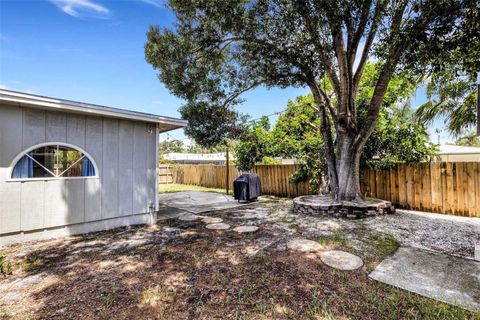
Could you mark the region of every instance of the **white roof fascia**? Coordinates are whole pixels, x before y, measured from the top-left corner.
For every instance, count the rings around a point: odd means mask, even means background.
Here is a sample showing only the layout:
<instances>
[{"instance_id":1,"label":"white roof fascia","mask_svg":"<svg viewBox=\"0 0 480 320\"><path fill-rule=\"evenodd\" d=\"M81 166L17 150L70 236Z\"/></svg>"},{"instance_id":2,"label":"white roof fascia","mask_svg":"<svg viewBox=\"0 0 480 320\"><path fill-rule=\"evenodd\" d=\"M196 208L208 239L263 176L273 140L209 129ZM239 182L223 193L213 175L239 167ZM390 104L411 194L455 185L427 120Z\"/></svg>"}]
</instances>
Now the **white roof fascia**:
<instances>
[{"instance_id":1,"label":"white roof fascia","mask_svg":"<svg viewBox=\"0 0 480 320\"><path fill-rule=\"evenodd\" d=\"M134 120L164 124L179 128L187 126L188 122L185 120L157 115L110 107L67 100L41 96L2 89L0 89L0 102L6 102L14 105L59 111L66 111L85 114Z\"/></svg>"}]
</instances>

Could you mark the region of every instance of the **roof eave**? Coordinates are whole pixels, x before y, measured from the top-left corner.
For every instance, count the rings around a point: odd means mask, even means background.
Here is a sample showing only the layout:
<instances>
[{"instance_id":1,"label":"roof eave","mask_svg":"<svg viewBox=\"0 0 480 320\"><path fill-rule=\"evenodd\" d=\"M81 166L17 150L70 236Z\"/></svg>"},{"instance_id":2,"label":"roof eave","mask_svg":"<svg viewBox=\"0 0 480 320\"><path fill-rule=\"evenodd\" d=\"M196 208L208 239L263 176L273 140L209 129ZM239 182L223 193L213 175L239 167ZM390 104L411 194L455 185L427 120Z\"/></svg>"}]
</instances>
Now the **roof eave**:
<instances>
[{"instance_id":1,"label":"roof eave","mask_svg":"<svg viewBox=\"0 0 480 320\"><path fill-rule=\"evenodd\" d=\"M67 111L73 113L92 115L116 118L134 120L146 122L157 123L165 129L159 129L162 132L184 127L188 125L188 121L184 120L139 112L90 104L73 101L40 96L7 90L0 89L0 101L7 104L40 109L56 111Z\"/></svg>"}]
</instances>

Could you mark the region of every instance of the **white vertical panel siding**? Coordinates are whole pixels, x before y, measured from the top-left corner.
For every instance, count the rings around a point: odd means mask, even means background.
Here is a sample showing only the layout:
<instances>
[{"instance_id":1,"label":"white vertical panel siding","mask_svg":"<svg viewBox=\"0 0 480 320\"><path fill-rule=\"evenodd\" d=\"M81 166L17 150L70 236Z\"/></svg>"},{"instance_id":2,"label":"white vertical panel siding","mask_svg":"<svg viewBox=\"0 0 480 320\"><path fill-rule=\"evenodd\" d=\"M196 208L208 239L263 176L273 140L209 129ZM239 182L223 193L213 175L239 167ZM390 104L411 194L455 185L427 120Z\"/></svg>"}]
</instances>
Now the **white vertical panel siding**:
<instances>
[{"instance_id":1,"label":"white vertical panel siding","mask_svg":"<svg viewBox=\"0 0 480 320\"><path fill-rule=\"evenodd\" d=\"M66 134L66 142L72 144L84 149L86 148L85 142L86 134L86 121L85 116L81 115L73 114L66 114L66 124L67 122L66 129L67 129Z\"/></svg>"},{"instance_id":2,"label":"white vertical panel siding","mask_svg":"<svg viewBox=\"0 0 480 320\"><path fill-rule=\"evenodd\" d=\"M103 169L101 174L102 180L102 218L110 218L118 216L118 167L119 149L118 120L114 119L104 119L103 134Z\"/></svg>"},{"instance_id":3,"label":"white vertical panel siding","mask_svg":"<svg viewBox=\"0 0 480 320\"><path fill-rule=\"evenodd\" d=\"M146 130L147 128L145 123L136 122L134 129L134 157L133 163L134 169L133 200L133 209L134 213L148 212L147 186L146 188L147 180L147 147Z\"/></svg>"},{"instance_id":4,"label":"white vertical panel siding","mask_svg":"<svg viewBox=\"0 0 480 320\"><path fill-rule=\"evenodd\" d=\"M146 158L147 164L147 178L146 182L147 194L147 202L150 203L155 204L156 197L155 193L156 187L155 189L156 177L156 169L157 165L156 161L156 126L152 124L153 125L148 125L148 129L152 131L147 131L147 160Z\"/></svg>"},{"instance_id":5,"label":"white vertical panel siding","mask_svg":"<svg viewBox=\"0 0 480 320\"><path fill-rule=\"evenodd\" d=\"M22 126L23 118L22 109L17 107L1 106L0 111L0 169L7 168L10 164L14 157L22 151ZM1 175L0 177L0 181L8 178ZM6 169L4 173L6 174Z\"/></svg>"},{"instance_id":6,"label":"white vertical panel siding","mask_svg":"<svg viewBox=\"0 0 480 320\"><path fill-rule=\"evenodd\" d=\"M23 117L22 110L17 107L4 106L0 110L0 199L0 233L6 233L18 231L21 226L21 189L20 184L16 184L6 183L5 181L8 177L9 171L8 167L13 158L22 151L22 125Z\"/></svg>"},{"instance_id":7,"label":"white vertical panel siding","mask_svg":"<svg viewBox=\"0 0 480 320\"><path fill-rule=\"evenodd\" d=\"M69 207L66 201L65 195L66 193L66 180L52 180L48 181L43 181L45 190L44 197L45 209L45 215L44 219L45 223L44 227L47 228L61 226L66 224L67 220L67 216L69 213ZM23 184L28 184L31 182L26 182Z\"/></svg>"},{"instance_id":8,"label":"white vertical panel siding","mask_svg":"<svg viewBox=\"0 0 480 320\"><path fill-rule=\"evenodd\" d=\"M46 141L45 130L45 111L39 110L27 109L23 109L23 136L22 134L23 141L22 146L22 150Z\"/></svg>"},{"instance_id":9,"label":"white vertical panel siding","mask_svg":"<svg viewBox=\"0 0 480 320\"><path fill-rule=\"evenodd\" d=\"M133 214L133 178L134 172L133 172L134 140L134 123L129 121L120 121L119 126L119 167L118 174L119 212L120 215L128 215Z\"/></svg>"},{"instance_id":10,"label":"white vertical panel siding","mask_svg":"<svg viewBox=\"0 0 480 320\"><path fill-rule=\"evenodd\" d=\"M66 122L66 114L57 112L46 112L45 117L45 121L46 125L45 132L46 137L44 142L53 141L66 141L66 131L67 127Z\"/></svg>"},{"instance_id":11,"label":"white vertical panel siding","mask_svg":"<svg viewBox=\"0 0 480 320\"><path fill-rule=\"evenodd\" d=\"M62 194L62 197L67 206L68 210L65 219L67 224L71 224L83 222L85 221L85 179L67 179L65 185L65 194Z\"/></svg>"},{"instance_id":12,"label":"white vertical panel siding","mask_svg":"<svg viewBox=\"0 0 480 320\"><path fill-rule=\"evenodd\" d=\"M45 218L44 205L45 201L44 196L45 183L42 181L30 181L27 183L21 183L21 230L29 230L40 229L44 227L44 216ZM46 141L46 118L45 111L28 109L23 109L23 134L22 132L23 145L22 150Z\"/></svg>"},{"instance_id":13,"label":"white vertical panel siding","mask_svg":"<svg viewBox=\"0 0 480 320\"><path fill-rule=\"evenodd\" d=\"M43 229L119 217L148 212L148 204L156 200L156 177L158 136L155 130L155 125L141 122L79 115L67 113L45 111L14 107L0 106L0 234ZM65 142L81 148L88 152L97 165L99 178L46 180L19 182L7 182L9 171L8 166L20 152L37 144L47 142ZM154 133L148 132L151 125Z\"/></svg>"},{"instance_id":14,"label":"white vertical panel siding","mask_svg":"<svg viewBox=\"0 0 480 320\"><path fill-rule=\"evenodd\" d=\"M21 228L21 186L19 183L13 184L2 182L0 185L0 233L7 233L19 231Z\"/></svg>"},{"instance_id":15,"label":"white vertical panel siding","mask_svg":"<svg viewBox=\"0 0 480 320\"><path fill-rule=\"evenodd\" d=\"M44 196L45 183L42 181L31 182L21 183L21 227L22 231L40 229L44 228L44 220L45 216L44 212L45 202L45 194Z\"/></svg>"},{"instance_id":16,"label":"white vertical panel siding","mask_svg":"<svg viewBox=\"0 0 480 320\"><path fill-rule=\"evenodd\" d=\"M96 174L101 178L103 171L103 122L102 118L94 117L86 117L85 144L85 150L92 156L98 167L98 172ZM102 219L102 192L101 194L102 183L101 179L85 179L85 221L92 221Z\"/></svg>"}]
</instances>

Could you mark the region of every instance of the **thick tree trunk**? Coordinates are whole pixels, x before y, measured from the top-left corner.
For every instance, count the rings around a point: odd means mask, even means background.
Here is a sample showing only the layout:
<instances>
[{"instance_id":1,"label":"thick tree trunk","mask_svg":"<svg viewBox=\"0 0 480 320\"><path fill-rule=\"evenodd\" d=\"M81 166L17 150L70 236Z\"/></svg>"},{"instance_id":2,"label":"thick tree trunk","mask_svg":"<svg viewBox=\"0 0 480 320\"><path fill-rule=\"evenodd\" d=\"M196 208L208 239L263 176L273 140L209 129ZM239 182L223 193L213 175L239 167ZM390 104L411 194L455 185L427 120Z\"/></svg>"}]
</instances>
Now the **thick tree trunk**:
<instances>
[{"instance_id":1,"label":"thick tree trunk","mask_svg":"<svg viewBox=\"0 0 480 320\"><path fill-rule=\"evenodd\" d=\"M355 137L347 134L339 134L337 137L336 149L337 153L336 169L338 180L338 188L337 192L333 194L334 199L339 200L358 200L362 198L359 180L359 162L361 151L355 145Z\"/></svg>"}]
</instances>

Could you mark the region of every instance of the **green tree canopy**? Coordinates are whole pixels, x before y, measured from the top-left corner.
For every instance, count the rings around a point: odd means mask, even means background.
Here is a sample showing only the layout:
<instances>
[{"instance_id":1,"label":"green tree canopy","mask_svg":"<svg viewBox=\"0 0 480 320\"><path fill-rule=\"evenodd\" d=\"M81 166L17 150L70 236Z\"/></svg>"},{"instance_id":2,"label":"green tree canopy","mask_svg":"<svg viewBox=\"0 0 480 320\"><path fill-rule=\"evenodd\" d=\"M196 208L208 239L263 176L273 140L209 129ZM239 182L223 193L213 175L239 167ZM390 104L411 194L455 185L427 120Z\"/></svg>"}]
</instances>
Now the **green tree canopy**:
<instances>
[{"instance_id":1,"label":"green tree canopy","mask_svg":"<svg viewBox=\"0 0 480 320\"><path fill-rule=\"evenodd\" d=\"M309 181L312 186L322 186L323 190L327 188L327 183L318 177L327 177L326 152L323 140L320 134L321 125L312 94L288 102L287 107L281 115L272 130L268 130L269 124L265 118L248 125L236 149L237 166L244 170L250 170L255 163L262 161L264 157L274 157L293 158L298 160L300 164L299 169L292 178L292 182ZM392 78L386 92L381 112L374 131L366 143L360 162L362 168L384 168L399 162L410 163L415 163L428 160L435 154L436 148L429 140L426 125L415 120L413 110L408 105L409 98L413 95L415 87L411 82L407 73L400 73ZM373 63L366 63L365 74L360 84L357 104L361 106L363 102L371 98L374 85L374 80L378 73L379 67ZM325 91L330 94L329 84L325 81Z\"/></svg>"},{"instance_id":2,"label":"green tree canopy","mask_svg":"<svg viewBox=\"0 0 480 320\"><path fill-rule=\"evenodd\" d=\"M160 155L161 155L173 152L184 152L184 145L182 141L181 140L173 139L165 139L159 143L159 151Z\"/></svg>"},{"instance_id":3,"label":"green tree canopy","mask_svg":"<svg viewBox=\"0 0 480 320\"><path fill-rule=\"evenodd\" d=\"M159 78L173 94L187 101L183 116L190 121L188 133L200 144L211 145L230 132L233 107L241 102L241 93L261 85L268 87L307 87L311 90L320 123L320 131L325 145L329 177L335 199L360 199L359 169L361 153L377 122L387 88L393 76L399 72L410 72L412 82L419 81L426 73L442 67L439 59L456 48L466 46L475 34L468 32L471 12L478 12L476 2L472 0L367 0L363 1L293 0L218 1L214 0L168 0L168 6L177 15L173 30L150 27L145 50L147 61L160 71ZM374 80L373 93L359 106L357 97L359 86L364 74L366 62L374 56L380 69ZM329 95L320 84L325 75L331 84L333 95ZM218 117L226 117L222 123Z\"/></svg>"}]
</instances>

